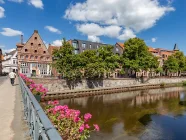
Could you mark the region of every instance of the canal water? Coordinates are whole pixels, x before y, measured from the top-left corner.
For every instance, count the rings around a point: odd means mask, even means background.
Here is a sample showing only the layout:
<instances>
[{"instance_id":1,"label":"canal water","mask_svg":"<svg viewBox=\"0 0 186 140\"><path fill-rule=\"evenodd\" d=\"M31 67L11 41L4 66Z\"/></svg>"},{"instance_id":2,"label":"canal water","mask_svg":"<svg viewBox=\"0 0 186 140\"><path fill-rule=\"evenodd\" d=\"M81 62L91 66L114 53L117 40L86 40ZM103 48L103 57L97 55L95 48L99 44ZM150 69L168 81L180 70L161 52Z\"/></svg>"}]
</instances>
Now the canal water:
<instances>
[{"instance_id":1,"label":"canal water","mask_svg":"<svg viewBox=\"0 0 186 140\"><path fill-rule=\"evenodd\" d=\"M106 95L102 95L89 97L78 98L62 100L60 102L61 105L67 105L71 108L75 109L79 109L83 113L89 113L93 114L91 124L95 123L100 125L100 131L91 133L89 140L152 140L186 140L186 106L179 105L179 101L186 100L186 89L179 87L173 87L175 88L156 89L119 93Z\"/></svg>"}]
</instances>

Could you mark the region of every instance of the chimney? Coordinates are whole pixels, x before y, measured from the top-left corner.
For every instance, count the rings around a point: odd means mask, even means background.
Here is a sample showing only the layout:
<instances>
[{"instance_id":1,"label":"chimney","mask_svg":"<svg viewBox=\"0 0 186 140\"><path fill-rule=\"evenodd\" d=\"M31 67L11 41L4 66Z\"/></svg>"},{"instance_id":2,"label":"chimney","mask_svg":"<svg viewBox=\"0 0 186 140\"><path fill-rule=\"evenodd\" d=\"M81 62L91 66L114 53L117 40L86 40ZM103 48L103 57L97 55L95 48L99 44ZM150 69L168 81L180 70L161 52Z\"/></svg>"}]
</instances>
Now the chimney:
<instances>
[{"instance_id":1,"label":"chimney","mask_svg":"<svg viewBox=\"0 0 186 140\"><path fill-rule=\"evenodd\" d=\"M38 30L34 30L34 33L38 33Z\"/></svg>"},{"instance_id":2,"label":"chimney","mask_svg":"<svg viewBox=\"0 0 186 140\"><path fill-rule=\"evenodd\" d=\"M23 44L23 35L21 35L21 44Z\"/></svg>"}]
</instances>

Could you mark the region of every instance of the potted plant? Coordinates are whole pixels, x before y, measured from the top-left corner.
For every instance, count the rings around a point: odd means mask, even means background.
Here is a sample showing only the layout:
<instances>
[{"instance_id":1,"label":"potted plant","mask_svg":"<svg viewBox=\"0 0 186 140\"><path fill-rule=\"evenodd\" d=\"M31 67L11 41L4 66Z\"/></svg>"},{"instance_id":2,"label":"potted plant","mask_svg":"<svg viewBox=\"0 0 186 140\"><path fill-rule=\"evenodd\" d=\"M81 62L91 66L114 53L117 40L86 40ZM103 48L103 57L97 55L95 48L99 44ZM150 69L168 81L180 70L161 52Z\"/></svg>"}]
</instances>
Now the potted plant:
<instances>
[{"instance_id":1,"label":"potted plant","mask_svg":"<svg viewBox=\"0 0 186 140\"><path fill-rule=\"evenodd\" d=\"M41 97L46 95L47 89L42 86L44 85L38 84L31 84L30 87L30 89L33 94L38 102L42 101L41 100Z\"/></svg>"}]
</instances>

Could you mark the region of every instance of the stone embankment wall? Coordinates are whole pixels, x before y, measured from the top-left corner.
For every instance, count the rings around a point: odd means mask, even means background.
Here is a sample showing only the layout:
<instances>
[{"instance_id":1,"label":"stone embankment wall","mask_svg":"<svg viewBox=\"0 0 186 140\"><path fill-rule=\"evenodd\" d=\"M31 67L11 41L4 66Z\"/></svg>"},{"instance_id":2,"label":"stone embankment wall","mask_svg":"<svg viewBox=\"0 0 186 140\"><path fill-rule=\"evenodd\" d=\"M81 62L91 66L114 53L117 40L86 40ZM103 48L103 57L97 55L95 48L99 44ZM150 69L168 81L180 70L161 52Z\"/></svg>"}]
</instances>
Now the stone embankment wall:
<instances>
[{"instance_id":1,"label":"stone embankment wall","mask_svg":"<svg viewBox=\"0 0 186 140\"><path fill-rule=\"evenodd\" d=\"M135 79L114 79L96 80L84 80L77 82L72 86L73 85L67 84L69 83L65 80L50 78L33 78L34 81L39 84L40 83L44 85L50 92L53 92L64 91L72 89L78 90L89 89L104 88L121 87L128 86L139 85L143 83L139 80ZM184 78L157 78L151 79L144 83L142 84L153 84L170 83L180 83L186 80L185 76Z\"/></svg>"}]
</instances>

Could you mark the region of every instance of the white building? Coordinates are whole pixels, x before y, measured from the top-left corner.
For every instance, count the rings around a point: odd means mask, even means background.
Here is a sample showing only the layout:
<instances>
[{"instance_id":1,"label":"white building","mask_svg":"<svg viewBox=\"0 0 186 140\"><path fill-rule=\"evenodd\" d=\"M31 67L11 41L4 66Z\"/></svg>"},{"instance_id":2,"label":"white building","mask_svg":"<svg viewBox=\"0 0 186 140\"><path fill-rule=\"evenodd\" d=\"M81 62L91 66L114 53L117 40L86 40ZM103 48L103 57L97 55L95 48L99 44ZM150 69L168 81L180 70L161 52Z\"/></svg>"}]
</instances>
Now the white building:
<instances>
[{"instance_id":1,"label":"white building","mask_svg":"<svg viewBox=\"0 0 186 140\"><path fill-rule=\"evenodd\" d=\"M17 51L15 50L8 53L5 53L4 56L4 58L2 62L2 72L4 72L8 73L12 71L13 70L15 72L17 72L18 68L17 61Z\"/></svg>"}]
</instances>

